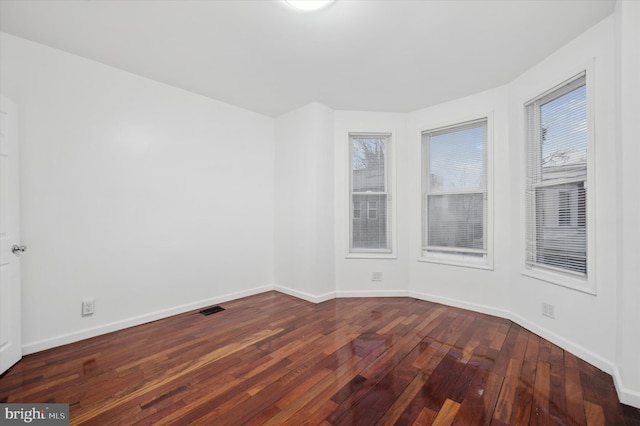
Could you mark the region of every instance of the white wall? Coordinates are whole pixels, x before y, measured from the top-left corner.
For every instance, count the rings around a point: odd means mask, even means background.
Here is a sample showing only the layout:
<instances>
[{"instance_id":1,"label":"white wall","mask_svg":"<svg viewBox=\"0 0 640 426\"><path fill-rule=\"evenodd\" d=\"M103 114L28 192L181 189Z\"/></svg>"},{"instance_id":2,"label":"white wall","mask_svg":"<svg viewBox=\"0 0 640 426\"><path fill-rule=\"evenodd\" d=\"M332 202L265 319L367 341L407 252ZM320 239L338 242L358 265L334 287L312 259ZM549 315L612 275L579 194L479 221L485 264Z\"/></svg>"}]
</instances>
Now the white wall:
<instances>
[{"instance_id":1,"label":"white wall","mask_svg":"<svg viewBox=\"0 0 640 426\"><path fill-rule=\"evenodd\" d=\"M407 216L408 193L406 189L408 182L406 123L406 114L347 111L336 111L335 116L335 222L335 246L336 294L343 297L354 296L406 296L408 277L408 246L406 242L409 231ZM391 223L392 254L385 258L357 257L349 255L350 209L350 186L349 142L348 133L362 132L392 133L391 148L387 153L389 186L391 194L390 199L393 209ZM382 272L382 281L372 281L372 272Z\"/></svg>"},{"instance_id":2,"label":"white wall","mask_svg":"<svg viewBox=\"0 0 640 426\"><path fill-rule=\"evenodd\" d=\"M593 27L509 84L510 138L513 142L510 159L511 177L514 182L511 195L513 201L512 216L513 255L510 260L512 267L510 309L517 321L597 366L610 372L614 358L616 321L615 306L617 271L616 262L616 210L612 207L616 201L616 162L614 146L614 102L613 91L614 72L613 49L614 20L611 16ZM583 70L587 66L592 66L593 112L595 135L595 180L588 183L592 189L590 203L595 206L594 228L588 237L595 240L595 253L591 254L595 262L589 273L594 278L597 294L593 295L522 275L524 265L521 253L524 253L524 205L525 159L523 136L525 132L523 106L526 102L550 89ZM541 316L541 305L544 301L555 306L555 320Z\"/></svg>"},{"instance_id":3,"label":"white wall","mask_svg":"<svg viewBox=\"0 0 640 426\"><path fill-rule=\"evenodd\" d=\"M23 331L24 349L27 353L257 291L273 282L273 226L274 120L269 118L2 33L1 40L1 92L18 103L21 141L22 242L29 247L22 259ZM80 317L82 298L95 297L96 313L90 317Z\"/></svg>"},{"instance_id":4,"label":"white wall","mask_svg":"<svg viewBox=\"0 0 640 426\"><path fill-rule=\"evenodd\" d=\"M333 255L334 245L333 232L334 226L333 209L333 128L334 124L333 111L319 103L313 103L278 117L276 121L275 180L275 242L275 285L278 290L315 302L334 297L334 268Z\"/></svg>"},{"instance_id":5,"label":"white wall","mask_svg":"<svg viewBox=\"0 0 640 426\"><path fill-rule=\"evenodd\" d=\"M640 357L640 244L640 170L638 163L640 156L640 128L637 121L640 116L640 36L640 1L619 1L616 6L615 14L616 28L616 70L615 83L616 105L615 142L618 164L616 178L618 201L615 209L618 241L617 251L618 259L618 289L616 310L618 323L616 339L616 371L614 376L622 402L640 407L640 368L638 364Z\"/></svg>"},{"instance_id":6,"label":"white wall","mask_svg":"<svg viewBox=\"0 0 640 426\"><path fill-rule=\"evenodd\" d=\"M411 113L408 119L409 171L409 181L407 189L410 193L409 216L412 231L409 235L410 255L410 271L409 290L413 296L420 298L490 313L504 314L508 306L509 280L512 247L511 232L511 203L509 195L512 182L509 176L509 162L510 142L507 136L507 90L505 86ZM420 261L422 244L421 240L422 160L421 148L423 131L465 122L488 116L488 151L488 174L489 202L492 206L494 214L493 223L489 224L489 234L493 234L493 239L489 238L490 262L487 269L447 265Z\"/></svg>"}]
</instances>

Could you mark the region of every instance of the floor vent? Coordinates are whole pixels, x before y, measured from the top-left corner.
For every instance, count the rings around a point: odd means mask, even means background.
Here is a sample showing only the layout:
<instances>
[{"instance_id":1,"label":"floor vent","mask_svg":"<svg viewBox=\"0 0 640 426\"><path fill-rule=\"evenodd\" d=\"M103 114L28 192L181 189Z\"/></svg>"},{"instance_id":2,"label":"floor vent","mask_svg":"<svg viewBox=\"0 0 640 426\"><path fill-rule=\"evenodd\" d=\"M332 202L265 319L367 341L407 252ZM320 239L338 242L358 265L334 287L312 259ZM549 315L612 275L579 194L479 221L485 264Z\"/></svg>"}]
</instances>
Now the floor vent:
<instances>
[{"instance_id":1,"label":"floor vent","mask_svg":"<svg viewBox=\"0 0 640 426\"><path fill-rule=\"evenodd\" d=\"M225 309L219 306L212 306L214 307L209 307L199 311L201 314L206 315L210 315L219 312L224 311Z\"/></svg>"}]
</instances>

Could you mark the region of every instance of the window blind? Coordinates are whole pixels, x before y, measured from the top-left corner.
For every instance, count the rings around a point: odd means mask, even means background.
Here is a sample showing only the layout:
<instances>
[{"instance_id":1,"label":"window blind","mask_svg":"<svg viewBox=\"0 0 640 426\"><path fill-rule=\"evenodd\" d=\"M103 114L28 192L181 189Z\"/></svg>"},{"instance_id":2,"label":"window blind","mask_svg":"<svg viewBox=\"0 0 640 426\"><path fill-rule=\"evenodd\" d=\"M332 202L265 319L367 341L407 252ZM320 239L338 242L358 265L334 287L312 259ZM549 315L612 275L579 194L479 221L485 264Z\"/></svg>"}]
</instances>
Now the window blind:
<instances>
[{"instance_id":1,"label":"window blind","mask_svg":"<svg viewBox=\"0 0 640 426\"><path fill-rule=\"evenodd\" d=\"M525 105L527 118L526 246L526 263L529 268L536 267L585 276L587 272L587 229L586 225L587 181L587 98L585 73L582 73Z\"/></svg>"},{"instance_id":2,"label":"window blind","mask_svg":"<svg viewBox=\"0 0 640 426\"><path fill-rule=\"evenodd\" d=\"M388 176L388 147L391 134L350 134L351 194L351 207L350 252L391 252L389 229L390 218Z\"/></svg>"},{"instance_id":3,"label":"window blind","mask_svg":"<svg viewBox=\"0 0 640 426\"><path fill-rule=\"evenodd\" d=\"M475 121L423 133L423 147L425 154L425 166L423 210L424 221L423 250L425 254L434 252L463 254L483 256L487 253L487 177L486 165L487 119Z\"/></svg>"}]
</instances>

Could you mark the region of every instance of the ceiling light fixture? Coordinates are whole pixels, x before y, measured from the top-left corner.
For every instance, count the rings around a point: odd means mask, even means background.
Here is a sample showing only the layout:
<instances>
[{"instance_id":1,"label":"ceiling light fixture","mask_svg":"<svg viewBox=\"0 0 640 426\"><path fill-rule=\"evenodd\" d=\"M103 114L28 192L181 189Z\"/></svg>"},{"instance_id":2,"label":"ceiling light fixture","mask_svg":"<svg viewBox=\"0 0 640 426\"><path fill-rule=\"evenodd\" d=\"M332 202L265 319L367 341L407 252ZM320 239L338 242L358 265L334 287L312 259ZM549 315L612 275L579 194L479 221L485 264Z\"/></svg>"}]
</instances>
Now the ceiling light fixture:
<instances>
[{"instance_id":1,"label":"ceiling light fixture","mask_svg":"<svg viewBox=\"0 0 640 426\"><path fill-rule=\"evenodd\" d=\"M285 0L287 4L297 9L305 11L313 11L321 9L326 7L335 0Z\"/></svg>"}]
</instances>

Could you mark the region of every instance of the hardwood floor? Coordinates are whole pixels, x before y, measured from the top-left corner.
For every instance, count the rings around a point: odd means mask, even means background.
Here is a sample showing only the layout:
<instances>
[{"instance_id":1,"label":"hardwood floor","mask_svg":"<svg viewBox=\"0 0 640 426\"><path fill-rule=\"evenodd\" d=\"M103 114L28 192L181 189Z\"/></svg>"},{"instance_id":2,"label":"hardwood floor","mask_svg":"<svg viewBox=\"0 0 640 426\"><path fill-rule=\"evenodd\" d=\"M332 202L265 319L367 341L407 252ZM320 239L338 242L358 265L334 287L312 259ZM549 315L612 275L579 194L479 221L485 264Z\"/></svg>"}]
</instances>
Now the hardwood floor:
<instances>
[{"instance_id":1,"label":"hardwood floor","mask_svg":"<svg viewBox=\"0 0 640 426\"><path fill-rule=\"evenodd\" d=\"M270 292L221 304L227 310L204 317L195 311L28 356L0 377L0 402L70 403L71 424L116 425L148 424L209 425L367 425L380 424L449 425L515 425L540 424L595 425L640 425L640 410L619 404L611 376L510 321L486 315L409 298L378 298L336 299L316 305L276 292Z\"/></svg>"}]
</instances>

